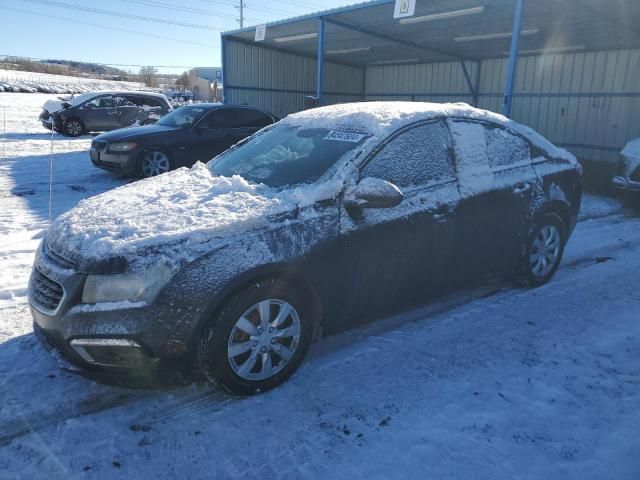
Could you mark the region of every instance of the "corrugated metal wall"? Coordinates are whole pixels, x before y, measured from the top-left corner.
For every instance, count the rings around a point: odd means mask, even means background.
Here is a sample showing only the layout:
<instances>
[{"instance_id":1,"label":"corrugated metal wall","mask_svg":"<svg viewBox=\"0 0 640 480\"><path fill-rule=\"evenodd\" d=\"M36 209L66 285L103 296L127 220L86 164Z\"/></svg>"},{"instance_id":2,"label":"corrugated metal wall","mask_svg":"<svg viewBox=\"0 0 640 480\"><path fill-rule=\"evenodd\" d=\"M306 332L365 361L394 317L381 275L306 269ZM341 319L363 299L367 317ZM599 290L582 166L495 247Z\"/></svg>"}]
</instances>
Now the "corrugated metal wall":
<instances>
[{"instance_id":1,"label":"corrugated metal wall","mask_svg":"<svg viewBox=\"0 0 640 480\"><path fill-rule=\"evenodd\" d=\"M583 160L611 164L617 159L619 149L629 140L640 136L640 49L603 52L584 52L520 57L512 116L517 121L532 127L555 143L566 147ZM311 59L225 38L225 74L227 102L255 105L281 116L304 109L304 95L315 95L316 60ZM459 61L450 63L371 66L365 69L327 63L325 70L325 104L364 100L405 100L447 102L463 101L471 103L473 99ZM479 81L478 107L501 112L507 63L507 58L467 64L472 82Z\"/></svg>"},{"instance_id":2,"label":"corrugated metal wall","mask_svg":"<svg viewBox=\"0 0 640 480\"><path fill-rule=\"evenodd\" d=\"M449 63L373 66L366 69L366 100L397 100L451 102L464 102L471 103L473 97L469 90L463 71L459 62L447 62ZM471 80L475 80L477 73L477 64L467 64Z\"/></svg>"},{"instance_id":3,"label":"corrugated metal wall","mask_svg":"<svg viewBox=\"0 0 640 480\"><path fill-rule=\"evenodd\" d=\"M567 147L582 160L614 162L620 148L629 140L640 136L640 49L603 52L585 52L521 57L519 61L512 116L516 121L530 126L557 144ZM426 65L374 66L366 69L366 100L388 99L470 102L472 98L459 62ZM480 65L479 98L478 107L501 113L507 64L507 58L483 61ZM471 79L475 82L478 65L468 63Z\"/></svg>"},{"instance_id":4,"label":"corrugated metal wall","mask_svg":"<svg viewBox=\"0 0 640 480\"><path fill-rule=\"evenodd\" d=\"M316 59L294 55L255 45L225 39L225 54L224 65L226 102L253 105L264 109L280 117L304 109L304 96L315 95L316 81ZM328 104L363 100L364 69L326 62L325 67L325 88L324 101Z\"/></svg>"},{"instance_id":5,"label":"corrugated metal wall","mask_svg":"<svg viewBox=\"0 0 640 480\"><path fill-rule=\"evenodd\" d=\"M580 158L596 161L614 161L620 148L629 140L640 136L640 50L623 50L625 51L590 52L524 57L519 60L512 117L517 121L530 126L557 144L565 146ZM500 112L507 59L484 61L481 68L480 97L479 107Z\"/></svg>"}]
</instances>

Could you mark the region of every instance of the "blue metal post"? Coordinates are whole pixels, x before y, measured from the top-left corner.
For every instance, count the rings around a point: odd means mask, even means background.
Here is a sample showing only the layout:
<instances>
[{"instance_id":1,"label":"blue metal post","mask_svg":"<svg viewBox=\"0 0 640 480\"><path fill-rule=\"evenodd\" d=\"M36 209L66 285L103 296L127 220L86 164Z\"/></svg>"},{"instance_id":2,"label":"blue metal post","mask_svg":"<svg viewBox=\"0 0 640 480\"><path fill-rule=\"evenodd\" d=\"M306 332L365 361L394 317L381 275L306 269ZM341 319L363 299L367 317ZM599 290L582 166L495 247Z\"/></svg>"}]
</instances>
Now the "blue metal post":
<instances>
[{"instance_id":1,"label":"blue metal post","mask_svg":"<svg viewBox=\"0 0 640 480\"><path fill-rule=\"evenodd\" d=\"M511 115L512 105L519 51L519 44L521 29L523 10L523 6L524 0L516 0L515 12L509 59L503 107L503 114L508 117Z\"/></svg>"},{"instance_id":2,"label":"blue metal post","mask_svg":"<svg viewBox=\"0 0 640 480\"><path fill-rule=\"evenodd\" d=\"M322 103L324 72L324 46L325 24L325 17L320 17L318 21L318 32L317 55L317 69L316 92L317 105L322 105Z\"/></svg>"},{"instance_id":3,"label":"blue metal post","mask_svg":"<svg viewBox=\"0 0 640 480\"><path fill-rule=\"evenodd\" d=\"M222 85L223 83L222 92L223 94L222 103L227 103L227 89L226 74L227 70L226 59L226 42L225 37L221 34L221 49L222 81Z\"/></svg>"}]
</instances>

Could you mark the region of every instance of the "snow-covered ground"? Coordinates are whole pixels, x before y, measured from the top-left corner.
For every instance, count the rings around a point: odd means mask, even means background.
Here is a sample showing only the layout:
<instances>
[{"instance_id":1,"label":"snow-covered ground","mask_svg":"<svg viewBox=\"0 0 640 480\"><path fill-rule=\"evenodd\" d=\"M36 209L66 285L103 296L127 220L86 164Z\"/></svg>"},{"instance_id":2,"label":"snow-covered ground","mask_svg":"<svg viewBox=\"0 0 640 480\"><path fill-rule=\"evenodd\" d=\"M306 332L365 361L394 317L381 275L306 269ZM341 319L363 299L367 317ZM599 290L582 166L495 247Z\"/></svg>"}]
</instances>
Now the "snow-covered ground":
<instances>
[{"instance_id":1,"label":"snow-covered ground","mask_svg":"<svg viewBox=\"0 0 640 480\"><path fill-rule=\"evenodd\" d=\"M60 94L79 93L103 90L150 90L144 84L136 82L126 82L59 75L12 70L0 69L0 92L15 92L32 93L39 92Z\"/></svg>"},{"instance_id":2,"label":"snow-covered ground","mask_svg":"<svg viewBox=\"0 0 640 480\"><path fill-rule=\"evenodd\" d=\"M25 291L34 250L47 224L48 172L51 136L36 121L41 106L50 95L0 94L0 106L7 105L6 159L0 160L0 426L0 478L299 478L519 478L640 479L640 306L640 220L623 211L616 200L586 195L579 224L568 246L562 268L550 284L532 291L497 284L454 295L434 305L377 322L357 331L324 340L312 349L309 360L287 384L262 396L244 399L228 397L212 387L196 386L168 391L123 389L101 385L58 369L58 364L33 338ZM64 212L83 199L126 182L91 166L87 152L91 137L69 140L54 134L54 164L53 216Z\"/></svg>"}]
</instances>

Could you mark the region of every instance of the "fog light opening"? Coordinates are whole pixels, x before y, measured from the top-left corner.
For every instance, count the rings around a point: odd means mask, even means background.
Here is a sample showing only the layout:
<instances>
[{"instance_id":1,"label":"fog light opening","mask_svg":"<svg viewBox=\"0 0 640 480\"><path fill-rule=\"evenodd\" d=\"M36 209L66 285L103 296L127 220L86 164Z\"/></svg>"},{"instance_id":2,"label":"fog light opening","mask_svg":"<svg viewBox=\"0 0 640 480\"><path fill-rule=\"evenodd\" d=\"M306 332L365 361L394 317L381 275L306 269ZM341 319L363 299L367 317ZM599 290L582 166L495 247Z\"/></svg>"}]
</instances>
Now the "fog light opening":
<instances>
[{"instance_id":1,"label":"fog light opening","mask_svg":"<svg viewBox=\"0 0 640 480\"><path fill-rule=\"evenodd\" d=\"M93 365L101 366L122 367L142 367L148 363L149 358L138 343L129 339L74 339L69 343L75 352L87 362Z\"/></svg>"}]
</instances>

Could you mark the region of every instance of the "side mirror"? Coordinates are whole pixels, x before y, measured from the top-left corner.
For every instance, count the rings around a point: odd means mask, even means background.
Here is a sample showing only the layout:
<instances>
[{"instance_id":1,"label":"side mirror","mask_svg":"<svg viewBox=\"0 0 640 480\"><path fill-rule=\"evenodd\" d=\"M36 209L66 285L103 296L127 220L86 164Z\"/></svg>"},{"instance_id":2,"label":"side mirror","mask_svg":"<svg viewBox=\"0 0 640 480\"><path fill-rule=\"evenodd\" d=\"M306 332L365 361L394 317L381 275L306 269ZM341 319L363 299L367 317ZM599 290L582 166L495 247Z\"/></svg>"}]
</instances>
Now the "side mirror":
<instances>
[{"instance_id":1,"label":"side mirror","mask_svg":"<svg viewBox=\"0 0 640 480\"><path fill-rule=\"evenodd\" d=\"M384 180L370 177L366 177L359 182L356 186L349 189L345 192L344 203L346 207L369 208L390 208L399 205L403 199L403 194L397 186Z\"/></svg>"}]
</instances>

